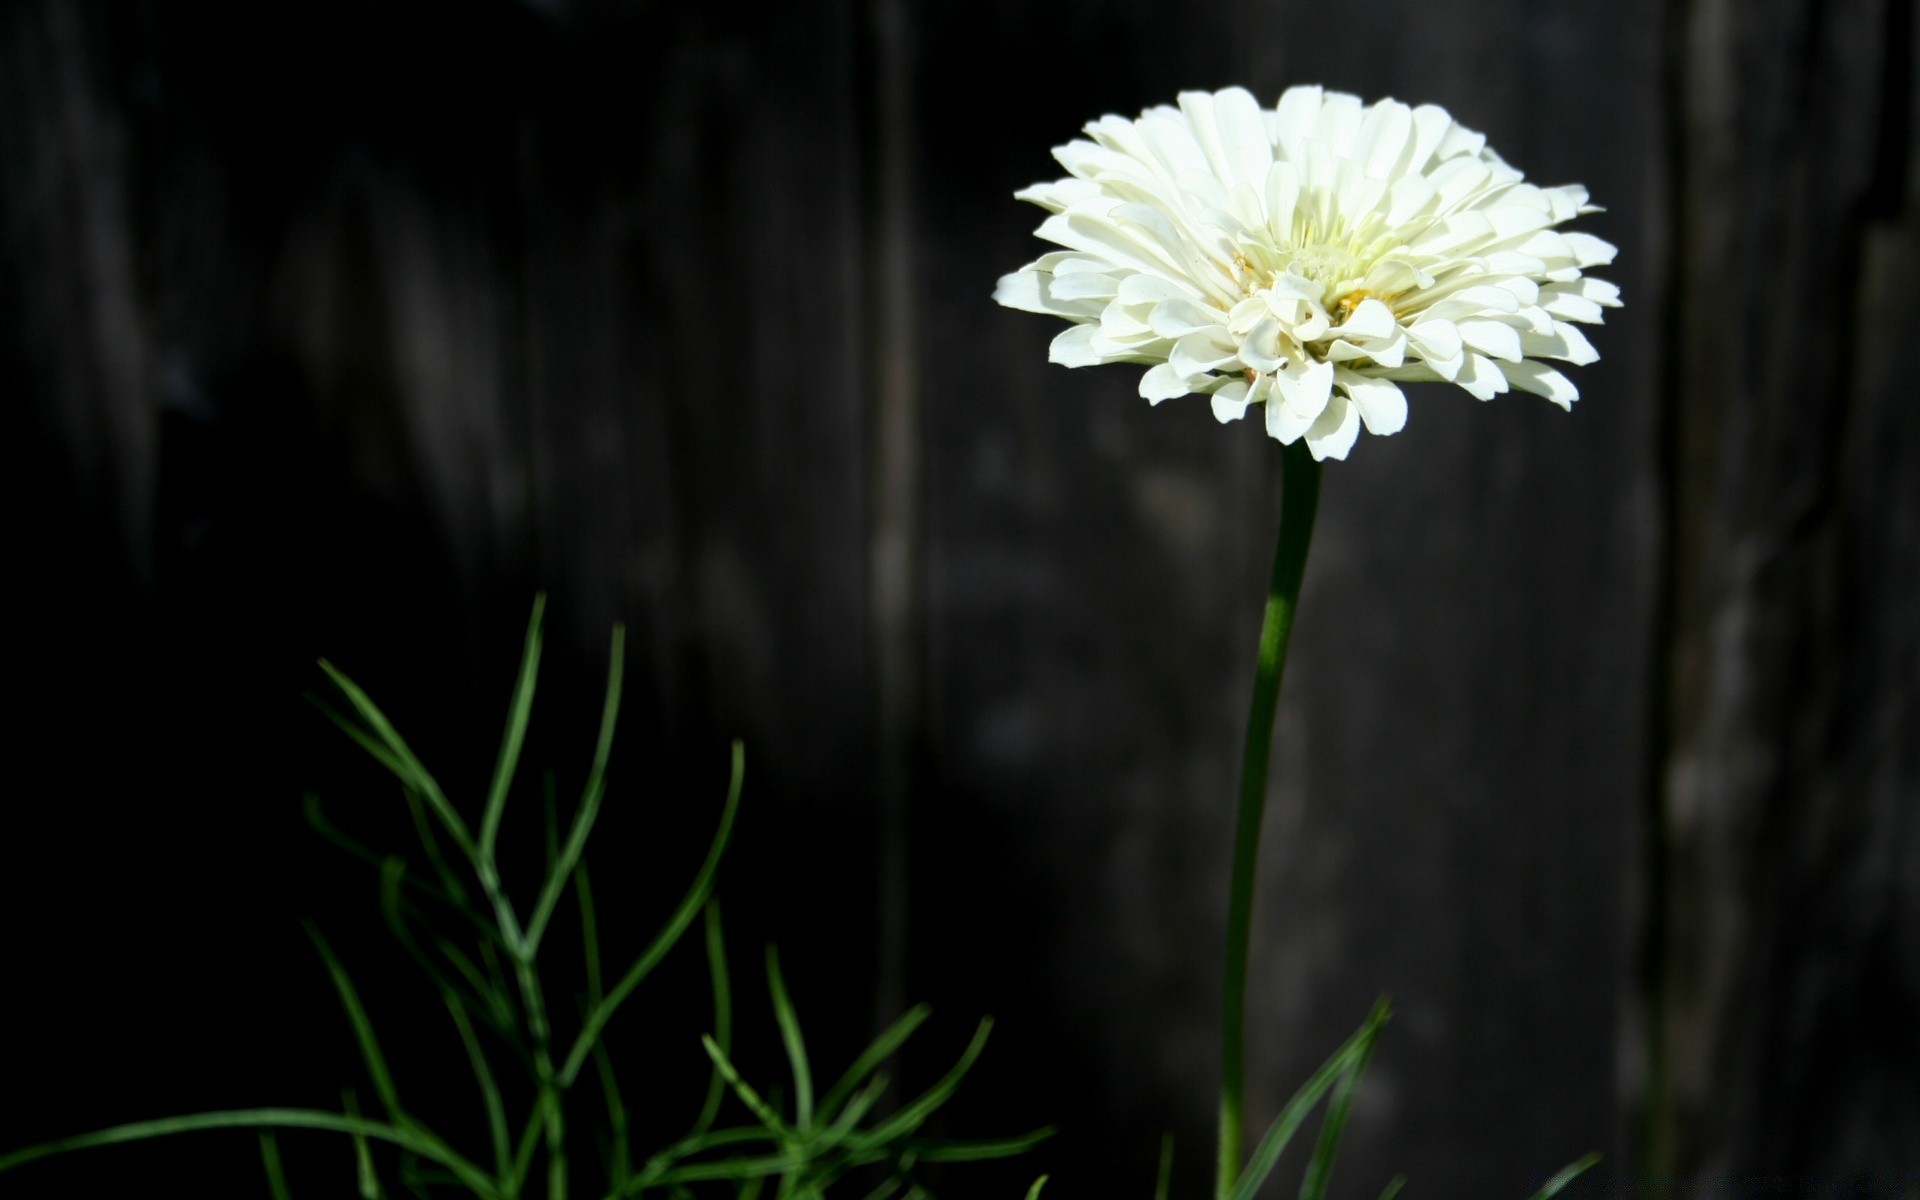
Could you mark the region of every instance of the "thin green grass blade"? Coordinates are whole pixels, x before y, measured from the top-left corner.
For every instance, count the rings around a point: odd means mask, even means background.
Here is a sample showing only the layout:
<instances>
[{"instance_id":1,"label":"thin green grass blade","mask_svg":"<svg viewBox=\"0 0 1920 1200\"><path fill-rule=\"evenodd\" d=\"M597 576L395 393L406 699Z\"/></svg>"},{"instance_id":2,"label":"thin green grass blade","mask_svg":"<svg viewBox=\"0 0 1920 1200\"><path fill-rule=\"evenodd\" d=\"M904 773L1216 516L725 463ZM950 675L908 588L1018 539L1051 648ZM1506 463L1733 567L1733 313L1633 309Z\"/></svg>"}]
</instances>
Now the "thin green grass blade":
<instances>
[{"instance_id":1,"label":"thin green grass blade","mask_svg":"<svg viewBox=\"0 0 1920 1200\"><path fill-rule=\"evenodd\" d=\"M982 1019L973 1037L958 1061L938 1082L887 1120L858 1139L850 1139L849 1143L866 1147L886 1144L912 1132L949 1099L981 1053L990 1035L993 1024L991 1017Z\"/></svg>"},{"instance_id":2,"label":"thin green grass blade","mask_svg":"<svg viewBox=\"0 0 1920 1200\"><path fill-rule=\"evenodd\" d=\"M450 989L443 989L442 997L466 1051L486 1112L490 1141L493 1152L496 1176L506 1178L511 1170L511 1144L503 1098L483 1048L466 1013L464 1003L458 994Z\"/></svg>"},{"instance_id":3,"label":"thin green grass blade","mask_svg":"<svg viewBox=\"0 0 1920 1200\"><path fill-rule=\"evenodd\" d=\"M818 1135L815 1141L816 1147L829 1148L836 1146L857 1127L860 1120L874 1107L891 1082L883 1072L872 1077L866 1086L854 1095L829 1126Z\"/></svg>"},{"instance_id":4,"label":"thin green grass blade","mask_svg":"<svg viewBox=\"0 0 1920 1200\"><path fill-rule=\"evenodd\" d=\"M709 1163L691 1164L674 1168L662 1178L662 1183L686 1183L728 1180L760 1180L770 1176L782 1175L800 1165L802 1161L789 1154L779 1154L757 1158L738 1158Z\"/></svg>"},{"instance_id":5,"label":"thin green grass blade","mask_svg":"<svg viewBox=\"0 0 1920 1200\"><path fill-rule=\"evenodd\" d=\"M1050 1178L1046 1174L1037 1178L1026 1194L1025 1200L1039 1200L1043 1189Z\"/></svg>"},{"instance_id":6,"label":"thin green grass blade","mask_svg":"<svg viewBox=\"0 0 1920 1200\"><path fill-rule=\"evenodd\" d=\"M429 1134L384 1122L317 1110L266 1108L212 1112L127 1124L21 1149L0 1157L0 1173L49 1156L86 1149L155 1139L184 1133L224 1129L317 1129L361 1136L397 1145L448 1168L471 1190L487 1200L497 1200L500 1194L492 1181Z\"/></svg>"},{"instance_id":7,"label":"thin green grass blade","mask_svg":"<svg viewBox=\"0 0 1920 1200\"><path fill-rule=\"evenodd\" d=\"M624 673L625 626L616 624L613 631L607 682L595 754L577 813L557 863L551 868L541 896L527 927L528 945L536 948L566 886L568 878L580 861L587 840L596 821L604 793L606 769L612 746L620 706Z\"/></svg>"},{"instance_id":8,"label":"thin green grass blade","mask_svg":"<svg viewBox=\"0 0 1920 1200\"><path fill-rule=\"evenodd\" d=\"M628 1195L662 1185L666 1175L683 1159L723 1147L759 1143L775 1146L780 1144L779 1136L762 1125L733 1127L690 1136L650 1156L638 1173L623 1186L615 1189L613 1195Z\"/></svg>"},{"instance_id":9,"label":"thin green grass blade","mask_svg":"<svg viewBox=\"0 0 1920 1200\"><path fill-rule=\"evenodd\" d=\"M391 760L381 759L404 781L417 790L433 809L450 836L470 861L476 860L475 849L470 832L433 777L420 762L383 713L365 692L327 660L321 659L319 665L350 702L360 717L387 751Z\"/></svg>"},{"instance_id":10,"label":"thin green grass blade","mask_svg":"<svg viewBox=\"0 0 1920 1200\"><path fill-rule=\"evenodd\" d=\"M366 1136L358 1132L350 1132L350 1136L355 1156L357 1191L362 1200L384 1200ZM342 1093L343 1108L350 1117L360 1116L355 1096L350 1089Z\"/></svg>"},{"instance_id":11,"label":"thin green grass blade","mask_svg":"<svg viewBox=\"0 0 1920 1200\"><path fill-rule=\"evenodd\" d=\"M1550 1200L1582 1174L1598 1163L1601 1159L1600 1153L1590 1153L1564 1168L1548 1180L1532 1198L1532 1200Z\"/></svg>"},{"instance_id":12,"label":"thin green grass blade","mask_svg":"<svg viewBox=\"0 0 1920 1200\"><path fill-rule=\"evenodd\" d=\"M433 867L453 907L476 924L486 926L486 921L471 908L465 887L445 859L419 796L413 789L404 789L404 798L414 828L429 862Z\"/></svg>"},{"instance_id":13,"label":"thin green grass blade","mask_svg":"<svg viewBox=\"0 0 1920 1200\"><path fill-rule=\"evenodd\" d=\"M923 1003L908 1010L869 1045L819 1102L823 1116L831 1118L837 1108L865 1077L874 1071L902 1045L931 1014L931 1008Z\"/></svg>"},{"instance_id":14,"label":"thin green grass blade","mask_svg":"<svg viewBox=\"0 0 1920 1200\"><path fill-rule=\"evenodd\" d=\"M583 956L589 1006L596 1005L604 998L600 945L598 936L597 911L587 870L584 865L574 875L574 889L582 930Z\"/></svg>"},{"instance_id":15,"label":"thin green grass blade","mask_svg":"<svg viewBox=\"0 0 1920 1200\"><path fill-rule=\"evenodd\" d=\"M1405 1176L1395 1176L1383 1190L1379 1200L1393 1200L1405 1186L1406 1180Z\"/></svg>"},{"instance_id":16,"label":"thin green grass blade","mask_svg":"<svg viewBox=\"0 0 1920 1200\"><path fill-rule=\"evenodd\" d=\"M795 1133L775 1109L742 1079L728 1057L710 1036L702 1035L702 1044L707 1054L729 1086L748 1109L770 1130L784 1140L795 1140Z\"/></svg>"},{"instance_id":17,"label":"thin green grass blade","mask_svg":"<svg viewBox=\"0 0 1920 1200\"><path fill-rule=\"evenodd\" d=\"M348 1016L371 1080L389 1118L403 1127L411 1127L411 1122L399 1102L396 1090L370 1021L351 980L316 927L307 921L304 927L324 961Z\"/></svg>"},{"instance_id":18,"label":"thin green grass blade","mask_svg":"<svg viewBox=\"0 0 1920 1200\"><path fill-rule=\"evenodd\" d=\"M542 622L546 601L545 592L538 592L535 596L525 639L520 669L510 702L507 721L490 786L479 839L479 853L484 861L493 861L499 831L512 781L516 772L531 712L542 648Z\"/></svg>"},{"instance_id":19,"label":"thin green grass blade","mask_svg":"<svg viewBox=\"0 0 1920 1200\"><path fill-rule=\"evenodd\" d=\"M612 1181L617 1187L625 1183L632 1174L627 1112L603 1037L595 1041L593 1055L608 1116L611 1141L609 1171ZM583 862L572 876L581 923L588 1009L598 1004L603 996L603 990L596 910L588 872Z\"/></svg>"},{"instance_id":20,"label":"thin green grass blade","mask_svg":"<svg viewBox=\"0 0 1920 1200\"><path fill-rule=\"evenodd\" d=\"M1391 1010L1387 997L1381 997L1370 1014L1365 1028L1370 1031L1350 1069L1342 1075L1333 1090L1316 1150L1302 1183L1301 1200L1324 1200L1356 1091L1370 1061L1380 1029Z\"/></svg>"},{"instance_id":21,"label":"thin green grass blade","mask_svg":"<svg viewBox=\"0 0 1920 1200\"><path fill-rule=\"evenodd\" d=\"M273 1135L264 1133L259 1136L260 1152L272 1200L292 1200L286 1180L276 1141Z\"/></svg>"},{"instance_id":22,"label":"thin green grass blade","mask_svg":"<svg viewBox=\"0 0 1920 1200\"><path fill-rule=\"evenodd\" d=\"M1017 1156L1029 1151L1057 1133L1056 1127L1047 1126L1022 1135L996 1139L929 1141L915 1144L913 1148L919 1160L927 1162L958 1162L979 1161Z\"/></svg>"},{"instance_id":23,"label":"thin green grass blade","mask_svg":"<svg viewBox=\"0 0 1920 1200\"><path fill-rule=\"evenodd\" d=\"M478 946L491 994L501 997L504 1008L509 1017L508 1028L515 1028L514 1017L517 1012L517 989L510 987L493 940L484 940ZM451 950L457 954L459 949L442 939L436 939L436 945L445 955ZM454 961L450 953L449 960Z\"/></svg>"},{"instance_id":24,"label":"thin green grass blade","mask_svg":"<svg viewBox=\"0 0 1920 1200\"><path fill-rule=\"evenodd\" d=\"M795 1085L795 1126L803 1131L811 1128L813 1117L813 1082L798 1018L779 967L777 950L769 944L766 951L766 965L770 992L777 1022Z\"/></svg>"},{"instance_id":25,"label":"thin green grass blade","mask_svg":"<svg viewBox=\"0 0 1920 1200\"><path fill-rule=\"evenodd\" d=\"M1268 1129L1231 1192L1231 1200L1251 1200L1273 1170L1291 1138L1305 1118L1343 1072L1349 1069L1364 1045L1377 1033L1378 1022L1385 1019L1380 1007L1376 1006L1374 1014L1297 1092Z\"/></svg>"},{"instance_id":26,"label":"thin green grass blade","mask_svg":"<svg viewBox=\"0 0 1920 1200\"><path fill-rule=\"evenodd\" d=\"M306 697L325 717L405 785L412 786L413 778L410 768L377 737L336 709L315 693L307 692Z\"/></svg>"},{"instance_id":27,"label":"thin green grass blade","mask_svg":"<svg viewBox=\"0 0 1920 1200\"><path fill-rule=\"evenodd\" d=\"M541 1143L541 1137L545 1131L543 1102L536 1102L523 1127L521 1136L517 1142L512 1171L509 1180L508 1194L517 1196L527 1177L534 1157Z\"/></svg>"},{"instance_id":28,"label":"thin green grass blade","mask_svg":"<svg viewBox=\"0 0 1920 1200\"><path fill-rule=\"evenodd\" d=\"M408 919L408 906L404 897L404 886L407 881L405 864L397 858L389 858L382 864L380 893L382 914L389 930L407 953L441 991L458 994L459 989L454 982L419 942ZM470 974L467 982L480 985L476 990L483 1002L487 1002L484 979Z\"/></svg>"},{"instance_id":29,"label":"thin green grass blade","mask_svg":"<svg viewBox=\"0 0 1920 1200\"><path fill-rule=\"evenodd\" d=\"M543 816L545 861L542 869L550 875L558 858L558 825L556 776L549 769L542 774Z\"/></svg>"},{"instance_id":30,"label":"thin green grass blade","mask_svg":"<svg viewBox=\"0 0 1920 1200\"><path fill-rule=\"evenodd\" d=\"M601 1031L628 996L674 946L707 900L738 810L744 774L743 745L736 739L733 744L729 789L718 828L705 859L689 891L659 933L611 991L591 1010L557 1077L562 1089L571 1085Z\"/></svg>"},{"instance_id":31,"label":"thin green grass blade","mask_svg":"<svg viewBox=\"0 0 1920 1200\"><path fill-rule=\"evenodd\" d=\"M603 1039L595 1043L593 1055L608 1115L609 1130L608 1167L610 1178L616 1186L624 1183L632 1174L628 1115L618 1085L611 1058Z\"/></svg>"},{"instance_id":32,"label":"thin green grass blade","mask_svg":"<svg viewBox=\"0 0 1920 1200\"><path fill-rule=\"evenodd\" d=\"M382 863L383 857L341 831L326 818L319 795L313 792L306 792L303 797L303 810L306 821L322 838L353 857L376 867Z\"/></svg>"},{"instance_id":33,"label":"thin green grass blade","mask_svg":"<svg viewBox=\"0 0 1920 1200\"><path fill-rule=\"evenodd\" d=\"M718 899L710 899L704 907L704 929L713 1004L714 1038L724 1053L732 1054L732 1012L730 980L726 957L720 905ZM715 1066L710 1076L707 1093L693 1129L693 1135L697 1136L710 1128L718 1113L725 1091L724 1079Z\"/></svg>"},{"instance_id":34,"label":"thin green grass blade","mask_svg":"<svg viewBox=\"0 0 1920 1200\"><path fill-rule=\"evenodd\" d=\"M894 1193L900 1188L902 1181L897 1178L888 1178L867 1194L864 1200L890 1200ZM1029 1198L1034 1194L1029 1192Z\"/></svg>"},{"instance_id":35,"label":"thin green grass blade","mask_svg":"<svg viewBox=\"0 0 1920 1200\"><path fill-rule=\"evenodd\" d=\"M1174 1147L1174 1139L1171 1131L1163 1134L1158 1166L1156 1175L1155 1200L1168 1200L1170 1187Z\"/></svg>"}]
</instances>

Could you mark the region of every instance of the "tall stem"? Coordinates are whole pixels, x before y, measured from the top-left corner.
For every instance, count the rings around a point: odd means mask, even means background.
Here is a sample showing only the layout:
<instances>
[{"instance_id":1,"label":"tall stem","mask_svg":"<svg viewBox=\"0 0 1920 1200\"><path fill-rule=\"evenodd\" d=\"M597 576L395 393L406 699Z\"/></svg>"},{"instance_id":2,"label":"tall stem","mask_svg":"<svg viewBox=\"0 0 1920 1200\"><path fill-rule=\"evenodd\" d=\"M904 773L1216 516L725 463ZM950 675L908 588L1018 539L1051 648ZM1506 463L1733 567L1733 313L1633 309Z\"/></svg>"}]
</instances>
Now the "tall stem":
<instances>
[{"instance_id":1,"label":"tall stem","mask_svg":"<svg viewBox=\"0 0 1920 1200\"><path fill-rule=\"evenodd\" d=\"M1318 503L1322 465L1312 457L1303 438L1283 447L1283 499L1278 539L1260 636L1254 688L1244 745L1230 889L1222 1009L1221 1093L1216 1195L1221 1200L1230 1197L1243 1166L1245 998L1255 878L1279 688Z\"/></svg>"}]
</instances>

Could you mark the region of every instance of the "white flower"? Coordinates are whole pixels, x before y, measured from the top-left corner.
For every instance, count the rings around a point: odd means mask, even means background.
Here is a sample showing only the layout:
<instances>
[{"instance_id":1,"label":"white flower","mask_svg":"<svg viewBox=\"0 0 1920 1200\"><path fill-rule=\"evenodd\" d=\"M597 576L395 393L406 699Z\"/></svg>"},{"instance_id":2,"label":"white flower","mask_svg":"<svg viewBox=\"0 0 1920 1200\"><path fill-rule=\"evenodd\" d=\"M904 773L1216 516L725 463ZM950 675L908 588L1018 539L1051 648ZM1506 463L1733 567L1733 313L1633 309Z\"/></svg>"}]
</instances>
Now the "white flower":
<instances>
[{"instance_id":1,"label":"white flower","mask_svg":"<svg viewBox=\"0 0 1920 1200\"><path fill-rule=\"evenodd\" d=\"M1075 324L1052 342L1050 360L1071 367L1114 362L1148 363L1139 392L1152 403L1191 393L1211 393L1214 413L1224 423L1263 403L1269 435L1286 444L1304 436L1316 459L1346 457L1363 423L1374 435L1397 432L1407 416L1399 381L1445 380L1484 400L1513 386L1570 408L1578 390L1548 359L1584 365L1598 356L1575 323L1602 321L1602 307L1619 305L1618 288L1581 272L1612 261L1616 248L1593 236L1554 228L1594 209L1583 186L1537 188L1443 110L1295 86L1267 111L1244 89L1188 93L1133 120L1105 115L1053 154L1071 176L1016 193L1052 212L1037 235L1063 247L1000 279L994 297L1006 306L1065 317Z\"/></svg>"}]
</instances>

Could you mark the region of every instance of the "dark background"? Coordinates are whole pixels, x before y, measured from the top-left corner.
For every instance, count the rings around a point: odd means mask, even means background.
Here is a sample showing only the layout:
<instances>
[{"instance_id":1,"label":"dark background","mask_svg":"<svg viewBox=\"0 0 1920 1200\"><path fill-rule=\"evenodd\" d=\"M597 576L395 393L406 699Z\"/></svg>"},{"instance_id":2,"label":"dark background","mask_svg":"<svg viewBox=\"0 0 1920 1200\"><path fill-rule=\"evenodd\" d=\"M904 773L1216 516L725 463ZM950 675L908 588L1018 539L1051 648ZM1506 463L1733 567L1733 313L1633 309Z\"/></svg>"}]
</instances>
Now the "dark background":
<instances>
[{"instance_id":1,"label":"dark background","mask_svg":"<svg viewBox=\"0 0 1920 1200\"><path fill-rule=\"evenodd\" d=\"M1408 429L1330 468L1282 716L1253 965L1250 1090L1260 1122L1387 990L1398 1008L1360 1102L1339 1184L1359 1196L1406 1172L1412 1196L1518 1196L1589 1148L1608 1153L1585 1194L1920 1194L1920 400L1908 376L1920 267L1912 4L1894 0L1492 0L1316 5L1290 0L856 0L766 5L570 0L228 5L9 0L0 9L0 469L10 503L11 769L0 815L0 1146L207 1106L334 1102L358 1074L345 1024L297 921L321 922L394 1032L403 1096L473 1130L458 1052L373 920L375 880L305 828L303 791L367 841L404 846L398 795L304 703L324 654L366 683L465 804L483 789L532 592L551 594L551 646L530 760L572 789L585 771L611 623L628 624L630 692L594 862L611 942L634 949L687 880L720 803L728 738L745 738L751 773L739 844L722 877L746 1022L767 1026L757 947L777 939L819 1055L840 1063L903 997L938 1008L906 1075L931 1079L985 1011L1000 1028L950 1127L975 1136L1058 1122L1062 1135L1015 1169L953 1176L949 1195L1017 1195L1044 1168L1058 1197L1149 1196L1161 1130L1178 1136L1177 1195L1205 1195L1234 764L1277 501L1277 450L1252 425L1220 428L1197 400L1148 409L1131 368L1067 372L1044 362L1054 323L991 304L993 279L1040 252L1014 188L1059 174L1046 153L1087 119L1240 82L1268 101L1297 81L1444 105L1537 181L1589 184L1625 290L1571 418L1532 397L1416 393ZM0 1180L0 1195L264 1194L246 1136L209 1136L46 1163ZM702 1016L698 958L688 954L616 1025L650 1117L684 1121ZM316 1135L285 1140L305 1195L351 1187L346 1147ZM512 827L524 882L539 832L528 787ZM748 1067L778 1070L762 1029Z\"/></svg>"}]
</instances>

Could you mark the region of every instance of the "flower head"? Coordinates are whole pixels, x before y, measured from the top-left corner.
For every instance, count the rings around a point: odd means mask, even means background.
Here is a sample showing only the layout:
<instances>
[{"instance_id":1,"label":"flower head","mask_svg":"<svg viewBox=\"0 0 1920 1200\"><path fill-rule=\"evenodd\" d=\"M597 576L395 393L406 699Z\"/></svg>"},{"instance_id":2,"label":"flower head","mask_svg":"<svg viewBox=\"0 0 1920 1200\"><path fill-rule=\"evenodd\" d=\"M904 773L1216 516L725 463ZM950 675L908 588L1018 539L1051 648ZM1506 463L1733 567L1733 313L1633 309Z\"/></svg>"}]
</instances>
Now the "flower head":
<instances>
[{"instance_id":1,"label":"flower head","mask_svg":"<svg viewBox=\"0 0 1920 1200\"><path fill-rule=\"evenodd\" d=\"M1363 425L1375 435L1398 432L1407 417L1400 381L1445 380L1484 400L1516 386L1569 409L1578 390L1548 359L1584 365L1598 356L1575 323L1601 321L1603 307L1619 305L1618 288L1581 272L1613 260L1615 248L1594 236L1555 228L1593 209L1582 186L1535 187L1444 110L1294 86L1268 111L1243 89L1188 93L1133 120L1105 115L1053 154L1070 176L1016 193L1051 212L1037 235L1063 247L1000 279L994 297L1006 306L1065 317L1075 324L1052 341L1050 360L1072 367L1114 362L1150 364L1138 389L1152 403L1191 393L1208 394L1222 423L1263 404L1268 434L1286 444L1304 437L1315 458L1345 458Z\"/></svg>"}]
</instances>

